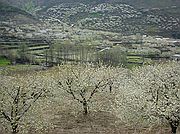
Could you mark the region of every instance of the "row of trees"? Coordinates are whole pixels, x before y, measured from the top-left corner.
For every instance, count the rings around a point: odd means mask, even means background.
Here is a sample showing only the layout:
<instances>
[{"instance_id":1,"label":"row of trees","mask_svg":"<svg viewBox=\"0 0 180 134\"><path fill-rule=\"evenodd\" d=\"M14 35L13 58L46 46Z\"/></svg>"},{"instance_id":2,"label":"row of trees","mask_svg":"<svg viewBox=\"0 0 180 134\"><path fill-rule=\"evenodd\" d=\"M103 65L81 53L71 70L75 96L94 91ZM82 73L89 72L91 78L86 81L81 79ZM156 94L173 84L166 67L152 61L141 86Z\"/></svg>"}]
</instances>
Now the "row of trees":
<instances>
[{"instance_id":1,"label":"row of trees","mask_svg":"<svg viewBox=\"0 0 180 134\"><path fill-rule=\"evenodd\" d=\"M54 64L65 64L69 62L73 64L82 63L98 63L96 64L103 63L104 65L115 66L123 65L126 66L127 64L127 52L120 47L112 48L105 46L100 49L98 48L102 46L96 46L88 45L83 43L73 44L74 43L67 41L62 42L64 43L60 43L56 42L56 43L51 45L49 50L45 50L45 51L44 55L46 60L46 65L49 64L52 66Z\"/></svg>"},{"instance_id":2,"label":"row of trees","mask_svg":"<svg viewBox=\"0 0 180 134\"><path fill-rule=\"evenodd\" d=\"M149 66L146 66L139 68L134 69L131 73L127 79L126 86L125 84L125 89L122 93L122 94L117 95L117 101L119 105L119 110L123 115L127 115L126 118L140 123L140 122L144 123L144 121L149 120L150 123L160 122L160 123L164 122L164 121L169 123L171 127L172 131L173 134L175 134L180 122L180 67L179 69L180 65L179 63L174 63L170 62L172 63ZM128 112L131 113L133 112L137 114L124 114Z\"/></svg>"},{"instance_id":3,"label":"row of trees","mask_svg":"<svg viewBox=\"0 0 180 134\"><path fill-rule=\"evenodd\" d=\"M44 97L49 100L60 96L60 94L64 93L71 98L71 100L81 105L85 116L89 113L91 107L94 99L101 93L114 93L115 100L113 106L113 111L121 121L128 123L150 123L150 124L158 122L167 121L170 125L172 129L172 133L175 134L177 130L180 120L180 63L166 63L168 64L163 64L138 68L131 71L129 70L117 67L96 66L88 65L65 65L54 68L44 72L33 73L27 76L17 75L13 77L5 76L0 77L1 87L0 85L1 112L2 122L8 121L13 133L17 133L19 124L23 117L26 118L26 114L36 102L41 107L38 101ZM95 107L99 107L97 104Z\"/></svg>"},{"instance_id":4,"label":"row of trees","mask_svg":"<svg viewBox=\"0 0 180 134\"><path fill-rule=\"evenodd\" d=\"M37 58L36 59L37 56L31 51L30 50L27 44L19 44L19 48L15 50L16 49L4 50L2 48L0 55L2 55L6 57L10 60L12 64L19 63L25 64L29 63L34 64L40 64L40 62L45 62L46 67L47 66L51 66L59 64L63 64L70 63L74 64L81 63L98 63L96 64L103 63L104 65L117 66L122 65L126 66L127 64L127 60L126 55L127 57L126 51L119 47L113 48L111 48L107 46L100 49L97 47L101 47L99 46L94 46L85 44L83 44L87 42L83 42L75 44L69 41L66 41L62 42L56 42L53 44L49 44L49 49L45 49L41 56L44 55L44 61Z\"/></svg>"},{"instance_id":5,"label":"row of trees","mask_svg":"<svg viewBox=\"0 0 180 134\"><path fill-rule=\"evenodd\" d=\"M69 62L74 63L72 64L79 63L83 63L90 62L92 59L91 55L95 50L96 49L91 46L90 46L82 44L77 44L79 45L73 44L74 43L67 41L65 41L61 43L56 42L55 44L51 44L49 50L45 50L45 54L44 54L46 61L46 63L50 64L52 66L54 64L65 64Z\"/></svg>"}]
</instances>

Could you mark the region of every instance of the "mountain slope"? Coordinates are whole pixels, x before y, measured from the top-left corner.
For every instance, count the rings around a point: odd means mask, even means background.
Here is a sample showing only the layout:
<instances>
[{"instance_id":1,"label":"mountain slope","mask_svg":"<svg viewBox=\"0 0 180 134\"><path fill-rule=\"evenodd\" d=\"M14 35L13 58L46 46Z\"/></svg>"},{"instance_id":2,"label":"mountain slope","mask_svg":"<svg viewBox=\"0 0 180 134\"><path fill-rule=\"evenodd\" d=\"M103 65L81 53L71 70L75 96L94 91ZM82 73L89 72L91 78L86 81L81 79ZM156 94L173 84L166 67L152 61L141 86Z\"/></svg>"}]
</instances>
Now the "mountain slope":
<instances>
[{"instance_id":1,"label":"mountain slope","mask_svg":"<svg viewBox=\"0 0 180 134\"><path fill-rule=\"evenodd\" d=\"M2 2L0 2L0 21L12 21L18 23L33 23L37 21L37 19L35 17L28 13L16 7L11 6Z\"/></svg>"},{"instance_id":2,"label":"mountain slope","mask_svg":"<svg viewBox=\"0 0 180 134\"><path fill-rule=\"evenodd\" d=\"M174 6L180 6L180 1L178 0L114 0L117 2L123 2L127 4L131 5L137 8L162 8Z\"/></svg>"},{"instance_id":3,"label":"mountain slope","mask_svg":"<svg viewBox=\"0 0 180 134\"><path fill-rule=\"evenodd\" d=\"M98 4L106 2L115 4L116 3L123 3L128 4L137 8L162 8L170 6L180 6L180 1L178 0L0 0L17 6L21 6L30 1L32 1L35 5L44 6L49 6L56 5L64 3L76 3L93 4Z\"/></svg>"},{"instance_id":4,"label":"mountain slope","mask_svg":"<svg viewBox=\"0 0 180 134\"><path fill-rule=\"evenodd\" d=\"M7 0L6 2L13 3L14 5L21 6L26 3L32 1L37 6L45 6L42 10L38 12L38 16L44 20L55 20L71 25L89 29L98 30L108 31L119 32L126 35L129 34L134 34L138 33L154 35L160 35L173 37L180 38L180 1L178 0L118 0L50 0L15 0L17 1L11 0Z\"/></svg>"},{"instance_id":5,"label":"mountain slope","mask_svg":"<svg viewBox=\"0 0 180 134\"><path fill-rule=\"evenodd\" d=\"M75 25L79 27L88 29L108 31L119 32L126 35L129 34L134 34L139 33L156 35L156 34L168 36L175 36L172 34L176 33L179 34L180 26L180 16L179 14L180 8L176 7L169 7L161 9L157 8L142 10L134 7L127 4L117 3L116 4L110 3L93 4L73 3L68 3L64 4L60 4L46 9L41 12L41 16L45 19L57 19L71 25Z\"/></svg>"}]
</instances>

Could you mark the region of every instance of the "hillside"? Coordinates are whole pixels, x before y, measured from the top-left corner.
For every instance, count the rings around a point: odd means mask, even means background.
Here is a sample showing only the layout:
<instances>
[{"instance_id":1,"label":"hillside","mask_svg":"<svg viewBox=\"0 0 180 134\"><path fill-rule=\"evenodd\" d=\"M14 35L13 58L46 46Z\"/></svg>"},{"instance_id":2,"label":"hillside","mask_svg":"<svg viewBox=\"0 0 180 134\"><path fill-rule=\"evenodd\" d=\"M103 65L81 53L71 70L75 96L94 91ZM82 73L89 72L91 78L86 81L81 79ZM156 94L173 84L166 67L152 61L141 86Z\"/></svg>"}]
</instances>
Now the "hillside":
<instances>
[{"instance_id":1,"label":"hillside","mask_svg":"<svg viewBox=\"0 0 180 134\"><path fill-rule=\"evenodd\" d=\"M26 10L22 7L30 1L33 2L34 6L41 6L41 10L35 13L38 17L45 21L55 19L66 24L71 25L85 29L98 30L116 32L126 35L134 34L138 33L152 35L159 35L163 36L168 37L180 38L180 14L180 2L177 0L161 0L157 1L153 0L148 1L142 0L88 0L52 0L51 1L43 0L33 1L35 0L8 0L5 2L10 4L0 3L0 21L11 20L20 23L34 23L35 19L33 15L23 10ZM17 7L11 6L12 4Z\"/></svg>"},{"instance_id":2,"label":"hillside","mask_svg":"<svg viewBox=\"0 0 180 134\"><path fill-rule=\"evenodd\" d=\"M34 16L21 9L14 7L10 6L12 4L22 8L24 4L26 4L29 2L34 2L34 5L39 6L43 6L43 8L37 12L37 16L44 21L55 20L65 23L71 26L71 25L85 29L98 30L116 32L126 35L134 34L138 33L152 35L159 35L163 36L168 37L180 38L180 7L178 7L180 2L176 0L162 0L158 1L153 0L149 1L141 0L140 1L134 0L101 0L97 1L93 0L74 0L76 1L68 0L54 0L50 1L44 0L33 1L29 0L21 0L13 1L9 0L5 2L10 4L0 4L0 15L1 13L0 21L8 20L12 20L19 23L34 23Z\"/></svg>"},{"instance_id":3,"label":"hillside","mask_svg":"<svg viewBox=\"0 0 180 134\"><path fill-rule=\"evenodd\" d=\"M125 35L140 33L144 34L157 35L168 36L172 37L179 38L180 21L179 11L180 13L180 8L175 6L171 7L162 8L140 9L127 4L119 3L121 4L115 3L117 4L109 3L92 4L74 3L64 3L48 8L46 8L40 12L40 16L44 19L57 19L62 22L77 26L81 28L85 28L94 30L98 30L115 32L119 32Z\"/></svg>"},{"instance_id":4,"label":"hillside","mask_svg":"<svg viewBox=\"0 0 180 134\"><path fill-rule=\"evenodd\" d=\"M37 6L45 6L37 14L41 19L45 21L54 20L54 19L67 24L70 26L73 25L84 29L98 30L114 32L122 33L124 35L135 34L137 33L153 35L160 35L168 37L180 38L180 21L180 7L178 7L180 2L176 0L169 0L157 1L159 2L153 0L149 1L139 0L141 1L133 0L101 0L97 1L93 0L74 0L76 1L68 0L54 0L50 1L44 0L39 0L37 1L31 1ZM9 0L5 2L10 4L0 4L0 12L1 16L0 19L1 21L8 20L12 20L19 23L34 23L34 16L30 14L25 11L15 7L10 6L12 4L22 8L24 4L26 4L32 0L21 0L13 1Z\"/></svg>"},{"instance_id":5,"label":"hillside","mask_svg":"<svg viewBox=\"0 0 180 134\"><path fill-rule=\"evenodd\" d=\"M0 0L7 3L15 5L19 7L20 7L30 1L31 1L37 6L48 6L57 5L63 3L76 3L93 4L98 4L106 2L114 4L115 3L123 3L128 4L137 8L162 8L172 6L180 6L180 1L178 0Z\"/></svg>"},{"instance_id":6,"label":"hillside","mask_svg":"<svg viewBox=\"0 0 180 134\"><path fill-rule=\"evenodd\" d=\"M26 12L25 11L13 6L6 4L2 2L0 2L0 19L1 23L3 21L7 21L5 22L9 21L19 23L33 23L37 21L37 19L33 16L30 14Z\"/></svg>"},{"instance_id":7,"label":"hillside","mask_svg":"<svg viewBox=\"0 0 180 134\"><path fill-rule=\"evenodd\" d=\"M178 0L114 0L117 2L123 2L127 4L131 5L137 8L162 8L174 6L180 6L180 1Z\"/></svg>"}]
</instances>

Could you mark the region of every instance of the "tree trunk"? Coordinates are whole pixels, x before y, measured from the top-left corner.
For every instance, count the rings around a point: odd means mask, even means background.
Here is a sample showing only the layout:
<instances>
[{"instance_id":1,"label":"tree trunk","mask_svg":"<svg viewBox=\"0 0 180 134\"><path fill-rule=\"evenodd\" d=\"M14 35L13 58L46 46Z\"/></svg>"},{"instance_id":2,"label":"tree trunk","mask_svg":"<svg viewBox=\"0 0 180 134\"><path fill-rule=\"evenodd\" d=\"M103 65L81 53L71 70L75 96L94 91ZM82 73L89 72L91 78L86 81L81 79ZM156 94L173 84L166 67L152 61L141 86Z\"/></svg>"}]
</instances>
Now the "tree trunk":
<instances>
[{"instance_id":1,"label":"tree trunk","mask_svg":"<svg viewBox=\"0 0 180 134\"><path fill-rule=\"evenodd\" d=\"M110 84L109 88L111 94L112 91L112 86Z\"/></svg>"},{"instance_id":2,"label":"tree trunk","mask_svg":"<svg viewBox=\"0 0 180 134\"><path fill-rule=\"evenodd\" d=\"M171 121L169 122L171 127L171 132L172 134L176 134L177 129L179 124L179 121Z\"/></svg>"},{"instance_id":3,"label":"tree trunk","mask_svg":"<svg viewBox=\"0 0 180 134\"><path fill-rule=\"evenodd\" d=\"M48 58L47 49L45 52L45 57L46 61L47 62L45 63L47 68L48 64Z\"/></svg>"},{"instance_id":4,"label":"tree trunk","mask_svg":"<svg viewBox=\"0 0 180 134\"><path fill-rule=\"evenodd\" d=\"M87 115L88 113L88 106L87 102L83 102L84 114Z\"/></svg>"},{"instance_id":5,"label":"tree trunk","mask_svg":"<svg viewBox=\"0 0 180 134\"><path fill-rule=\"evenodd\" d=\"M18 132L17 133L18 124L16 123L11 123L12 129L12 134L17 134Z\"/></svg>"}]
</instances>

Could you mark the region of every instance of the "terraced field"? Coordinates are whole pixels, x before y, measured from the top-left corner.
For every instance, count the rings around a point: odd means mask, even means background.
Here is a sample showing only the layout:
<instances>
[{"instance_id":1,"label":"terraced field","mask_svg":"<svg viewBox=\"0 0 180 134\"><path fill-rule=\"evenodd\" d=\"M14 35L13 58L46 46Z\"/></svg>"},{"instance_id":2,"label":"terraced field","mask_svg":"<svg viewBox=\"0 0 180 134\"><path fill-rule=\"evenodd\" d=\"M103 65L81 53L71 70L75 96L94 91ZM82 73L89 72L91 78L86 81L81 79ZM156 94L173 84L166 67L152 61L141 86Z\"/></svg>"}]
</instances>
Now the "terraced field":
<instances>
[{"instance_id":1,"label":"terraced field","mask_svg":"<svg viewBox=\"0 0 180 134\"><path fill-rule=\"evenodd\" d=\"M7 59L3 57L0 57L0 67L3 66L9 65L10 63L11 62Z\"/></svg>"}]
</instances>

